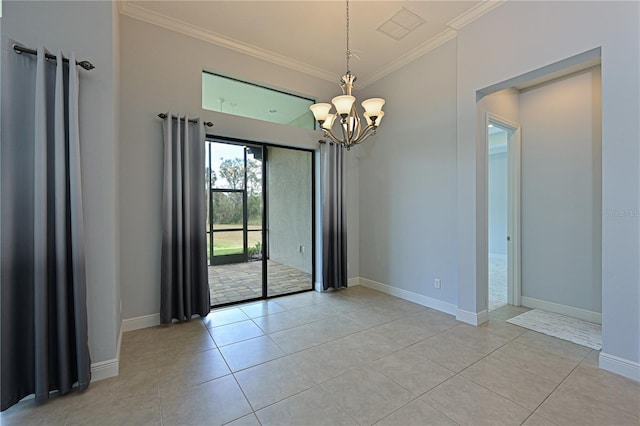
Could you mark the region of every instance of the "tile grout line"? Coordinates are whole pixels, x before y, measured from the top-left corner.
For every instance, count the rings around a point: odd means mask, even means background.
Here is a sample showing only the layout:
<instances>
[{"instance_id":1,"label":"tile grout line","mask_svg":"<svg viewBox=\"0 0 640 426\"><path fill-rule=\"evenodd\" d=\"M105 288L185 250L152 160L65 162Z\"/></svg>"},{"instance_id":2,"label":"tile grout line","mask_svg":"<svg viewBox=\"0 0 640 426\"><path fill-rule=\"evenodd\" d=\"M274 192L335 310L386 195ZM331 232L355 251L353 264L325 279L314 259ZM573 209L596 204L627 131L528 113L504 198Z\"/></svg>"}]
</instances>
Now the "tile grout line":
<instances>
[{"instance_id":1,"label":"tile grout line","mask_svg":"<svg viewBox=\"0 0 640 426\"><path fill-rule=\"evenodd\" d=\"M581 362L579 362L563 379L538 405L525 420L525 422L551 397L556 391L578 367L579 366ZM551 422L555 424L552 420L548 419L544 416L540 414L536 414Z\"/></svg>"},{"instance_id":2,"label":"tile grout line","mask_svg":"<svg viewBox=\"0 0 640 426\"><path fill-rule=\"evenodd\" d=\"M414 312L412 313L406 314L399 317L383 323L371 326L372 327L367 328L348 334L344 336L338 337L327 341L295 352L289 353L285 352L283 348L274 341L271 338L269 333L264 334L272 341L286 354L282 356L262 363L260 363L242 370L237 371L242 371L250 368L265 364L276 359L280 359L298 353L305 351L314 347L320 346L326 344L342 339L364 331L370 330L380 325L388 324L390 322L400 319L405 317L411 316L419 312ZM297 392L282 399L274 402L264 407L261 407L258 411L274 405L287 399L293 397L302 393L315 387L319 387L321 391L325 392L324 391L321 386L324 383L328 381L344 375L349 373L355 369L360 367L355 367L342 373L337 376L333 377L322 382L317 382L314 378L310 377L315 384L310 387ZM382 373L382 374L394 383L406 390L410 394L413 396L416 396L404 387L388 377ZM384 356L388 356L408 348L411 345L400 348ZM293 359L290 360L304 372L304 369ZM317 322L322 321L322 319L313 322L299 325L300 326L311 324ZM410 400L407 404L419 398L417 396ZM371 362L365 362L364 365L369 365ZM257 418L256 410L254 408L254 414ZM240 385L236 377L236 381L240 387ZM249 403L253 410L253 405L249 402ZM237 372L232 372L235 379L235 373ZM450 418L446 414L445 417ZM351 416L347 412L347 415ZM343 315L338 313L337 313L339 315ZM283 329L279 331L284 331ZM379 419L379 421L383 419Z\"/></svg>"},{"instance_id":3,"label":"tile grout line","mask_svg":"<svg viewBox=\"0 0 640 426\"><path fill-rule=\"evenodd\" d=\"M444 413L439 410L426 402L421 400L421 398L432 390L446 382L458 374L439 364L432 360L417 353L412 351L416 355L441 367L454 374L425 392L417 396L412 392L404 386L392 378L388 376L383 372L378 372L414 396L414 398L402 406L387 415L377 422L381 421L410 404L418 400L423 403L425 403L430 407L457 425L458 423L454 421ZM372 362L376 362L379 360L392 355L396 354L401 351L409 349L410 345L391 353ZM426 340L425 338L421 341L416 343L416 344ZM371 362L365 364L367 365L371 364Z\"/></svg>"},{"instance_id":4,"label":"tile grout line","mask_svg":"<svg viewBox=\"0 0 640 426\"><path fill-rule=\"evenodd\" d=\"M454 375L450 377L433 388L418 397L420 398L436 388L447 382L453 378L458 376L475 384L496 395L509 401L526 410L531 410L530 408L526 407L515 401L488 388L484 385L462 375L462 373L476 364L489 357L495 352L506 345L516 340L521 335L519 335L512 338L500 346L469 365L458 372L454 372ZM568 374L545 398L524 420L522 424L527 421L527 420L546 400L569 376L580 364L581 360ZM454 340L443 336L446 338L462 345L470 349L477 350ZM510 363L508 364L522 371L533 374ZM455 326L436 334L432 337L442 334L454 327ZM425 358L445 368L446 367L427 357ZM429 404L433 408L437 411L446 416L446 414ZM537 373L536 376L541 377ZM416 345L420 343L421 342L417 342ZM583 360L587 357L585 356ZM429 339L428 338L422 341ZM503 337L507 336L500 336Z\"/></svg>"},{"instance_id":5,"label":"tile grout line","mask_svg":"<svg viewBox=\"0 0 640 426\"><path fill-rule=\"evenodd\" d=\"M591 352L588 352L571 370L563 379L561 382L556 385L553 389L531 412L524 420L522 424L524 424L535 412L560 386L586 358ZM514 342L520 335L513 338L506 343L465 368L455 375L461 375L463 372L479 362L490 356L498 350L509 343ZM462 376L460 376L500 396L525 409L530 410L529 408L524 406L508 397L504 396L469 378ZM546 378L523 369L509 362L498 359L499 361L506 362L513 367L519 370L536 376L546 380ZM543 349L535 347L535 348L544 352L548 352ZM564 359L569 359L556 355L557 356ZM550 420L543 416L546 420ZM530 347L530 345L524 345Z\"/></svg>"}]
</instances>

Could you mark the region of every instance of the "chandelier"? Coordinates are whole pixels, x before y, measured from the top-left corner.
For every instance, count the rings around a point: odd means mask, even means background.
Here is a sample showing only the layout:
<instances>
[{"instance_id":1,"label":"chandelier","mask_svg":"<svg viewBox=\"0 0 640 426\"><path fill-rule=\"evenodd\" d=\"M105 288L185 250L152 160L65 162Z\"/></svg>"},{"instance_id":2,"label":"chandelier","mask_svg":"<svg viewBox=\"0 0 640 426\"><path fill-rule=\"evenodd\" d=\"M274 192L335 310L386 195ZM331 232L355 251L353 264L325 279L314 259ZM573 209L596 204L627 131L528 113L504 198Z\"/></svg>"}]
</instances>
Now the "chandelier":
<instances>
[{"instance_id":1,"label":"chandelier","mask_svg":"<svg viewBox=\"0 0 640 426\"><path fill-rule=\"evenodd\" d=\"M355 106L355 97L351 94L357 77L350 72L350 59L353 55L349 45L349 1L346 0L346 73L342 77L340 83L343 94L332 99L332 104L326 103L313 104L310 108L323 131L325 137L329 138L334 142L343 146L348 150L353 146L358 144L375 134L384 114L382 110L385 100L381 98L370 98L361 103L365 111L363 115L367 123L366 127L362 127L360 118ZM335 135L332 129L337 120L341 129L341 137ZM335 105L336 113L330 111Z\"/></svg>"}]
</instances>

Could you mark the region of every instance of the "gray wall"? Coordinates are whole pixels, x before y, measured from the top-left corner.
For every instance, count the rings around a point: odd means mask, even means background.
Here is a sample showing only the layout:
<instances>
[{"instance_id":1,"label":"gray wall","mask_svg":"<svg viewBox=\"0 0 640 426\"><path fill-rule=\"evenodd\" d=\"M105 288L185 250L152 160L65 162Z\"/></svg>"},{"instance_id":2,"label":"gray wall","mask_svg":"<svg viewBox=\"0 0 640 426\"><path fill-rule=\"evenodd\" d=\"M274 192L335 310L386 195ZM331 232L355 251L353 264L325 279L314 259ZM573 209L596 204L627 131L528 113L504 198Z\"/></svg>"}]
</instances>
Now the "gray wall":
<instances>
[{"instance_id":1,"label":"gray wall","mask_svg":"<svg viewBox=\"0 0 640 426\"><path fill-rule=\"evenodd\" d=\"M312 273L312 167L313 153L297 150L269 147L267 159L268 209L267 215L268 225L268 257L272 260L310 274ZM304 246L304 252L299 252L299 246Z\"/></svg>"},{"instance_id":2,"label":"gray wall","mask_svg":"<svg viewBox=\"0 0 640 426\"><path fill-rule=\"evenodd\" d=\"M533 298L601 313L601 228L602 224L601 181L602 144L601 113L601 74L599 67L551 82L520 92L520 119L522 127L522 295Z\"/></svg>"},{"instance_id":3,"label":"gray wall","mask_svg":"<svg viewBox=\"0 0 640 426\"><path fill-rule=\"evenodd\" d=\"M338 90L335 84L293 71L190 37L128 17L124 15L121 19L121 68L120 135L121 139L120 164L121 269L123 317L128 318L157 314L159 310L161 216L162 137L161 122L156 116L159 112L168 110L202 117L215 122L215 128L208 130L214 134L283 145L317 149L320 132L228 115L201 109L201 74L204 69L325 100L335 96ZM350 241L351 253L358 253L357 233ZM317 236L316 265L320 269L320 238ZM348 208L357 211L357 198L350 200ZM352 266L350 274L358 275L359 271ZM357 189L357 182L350 183Z\"/></svg>"},{"instance_id":4,"label":"gray wall","mask_svg":"<svg viewBox=\"0 0 640 426\"><path fill-rule=\"evenodd\" d=\"M114 43L118 30L114 6L111 2L93 1L56 2L50 1L3 1L2 36L12 38L32 48L42 45L52 51L60 49L66 54L73 50L79 59L89 59L97 68L91 71L80 71L80 89L79 94L81 158L87 265L87 277L89 340L92 363L115 358L120 328L119 295L119 274L118 189L117 180L118 160L117 109L118 79L118 45ZM3 86L11 82L2 81Z\"/></svg>"},{"instance_id":5,"label":"gray wall","mask_svg":"<svg viewBox=\"0 0 640 426\"><path fill-rule=\"evenodd\" d=\"M476 296L486 285L476 273L478 260L486 259L486 238L479 227L486 219L485 206L478 202L484 193L485 181L480 159L484 156L484 145L477 135L477 118L476 91L597 47L602 47L602 142L603 146L602 169L602 284L603 352L636 363L640 361L640 323L639 319L640 283L640 222L637 214L624 214L640 211L640 172L639 168L640 110L637 95L640 91L640 37L638 25L640 6L637 2L508 2L458 31L457 135L458 141L458 244L459 279L458 298L462 309L478 312ZM505 22L513 30L505 37Z\"/></svg>"},{"instance_id":6,"label":"gray wall","mask_svg":"<svg viewBox=\"0 0 640 426\"><path fill-rule=\"evenodd\" d=\"M360 160L360 275L365 278L455 305L457 292L455 272L456 164L456 41L451 41L366 88L363 97L381 96L387 100L385 107L386 115L377 135L357 149ZM434 278L441 278L441 289L434 289Z\"/></svg>"},{"instance_id":7,"label":"gray wall","mask_svg":"<svg viewBox=\"0 0 640 426\"><path fill-rule=\"evenodd\" d=\"M508 180L508 161L506 147L504 147L501 152L489 153L488 175L489 183L488 194L489 222L489 253L507 255L507 244L508 206L507 202L508 190L507 186ZM490 141L494 138L506 138L507 132L494 135L490 135Z\"/></svg>"}]
</instances>

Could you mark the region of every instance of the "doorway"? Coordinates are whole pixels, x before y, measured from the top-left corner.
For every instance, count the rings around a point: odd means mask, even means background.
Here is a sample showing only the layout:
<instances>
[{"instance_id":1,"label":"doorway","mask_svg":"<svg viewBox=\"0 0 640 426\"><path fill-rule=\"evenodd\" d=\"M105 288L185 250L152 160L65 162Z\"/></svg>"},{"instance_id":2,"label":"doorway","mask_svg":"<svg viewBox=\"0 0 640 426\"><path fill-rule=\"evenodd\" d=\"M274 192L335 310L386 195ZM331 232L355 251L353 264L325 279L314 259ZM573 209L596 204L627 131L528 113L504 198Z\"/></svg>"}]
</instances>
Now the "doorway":
<instances>
[{"instance_id":1,"label":"doorway","mask_svg":"<svg viewBox=\"0 0 640 426\"><path fill-rule=\"evenodd\" d=\"M488 310L492 311L508 304L520 306L520 139L520 125L487 113L486 125L487 149L487 161L488 251Z\"/></svg>"},{"instance_id":2,"label":"doorway","mask_svg":"<svg viewBox=\"0 0 640 426\"><path fill-rule=\"evenodd\" d=\"M313 151L280 147L226 138L208 138L205 147L205 184L207 196L207 249L211 300L214 307L306 291L313 290L314 263L314 176Z\"/></svg>"}]
</instances>

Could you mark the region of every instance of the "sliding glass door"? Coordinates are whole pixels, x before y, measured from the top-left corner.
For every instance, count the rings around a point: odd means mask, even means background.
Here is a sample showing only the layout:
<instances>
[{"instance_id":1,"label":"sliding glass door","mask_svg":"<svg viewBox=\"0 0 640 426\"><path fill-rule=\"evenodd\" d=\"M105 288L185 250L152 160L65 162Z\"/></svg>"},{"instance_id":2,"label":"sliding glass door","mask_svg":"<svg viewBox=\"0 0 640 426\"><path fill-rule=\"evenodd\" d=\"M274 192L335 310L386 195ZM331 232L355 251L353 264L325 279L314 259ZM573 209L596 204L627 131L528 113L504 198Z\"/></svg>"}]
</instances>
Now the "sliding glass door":
<instances>
[{"instance_id":1,"label":"sliding glass door","mask_svg":"<svg viewBox=\"0 0 640 426\"><path fill-rule=\"evenodd\" d=\"M207 202L207 236L209 277L212 305L217 306L313 289L313 215L314 185L313 152L223 139L212 139L207 141L205 158Z\"/></svg>"},{"instance_id":2,"label":"sliding glass door","mask_svg":"<svg viewBox=\"0 0 640 426\"><path fill-rule=\"evenodd\" d=\"M313 183L313 152L271 146L266 148L268 161L266 168L268 201L267 210L268 238L267 285L268 297L313 289L313 200L314 196Z\"/></svg>"}]
</instances>

